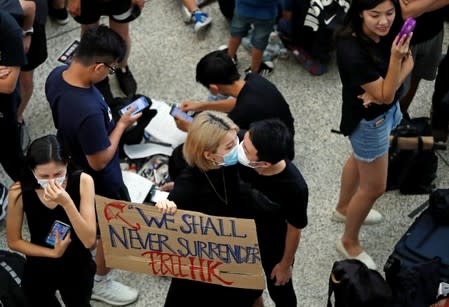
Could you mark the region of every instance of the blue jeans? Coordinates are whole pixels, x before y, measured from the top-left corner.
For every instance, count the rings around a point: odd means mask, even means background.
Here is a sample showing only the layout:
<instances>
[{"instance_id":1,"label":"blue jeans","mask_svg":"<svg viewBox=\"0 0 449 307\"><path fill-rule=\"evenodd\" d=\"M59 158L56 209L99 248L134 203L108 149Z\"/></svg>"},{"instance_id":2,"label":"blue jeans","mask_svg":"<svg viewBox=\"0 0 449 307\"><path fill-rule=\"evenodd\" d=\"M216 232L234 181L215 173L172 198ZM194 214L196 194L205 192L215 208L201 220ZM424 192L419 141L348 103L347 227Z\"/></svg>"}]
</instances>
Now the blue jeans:
<instances>
[{"instance_id":1,"label":"blue jeans","mask_svg":"<svg viewBox=\"0 0 449 307\"><path fill-rule=\"evenodd\" d=\"M234 10L234 15L231 24L231 37L244 38L247 34L252 24L254 27L251 38L251 43L254 48L261 50L265 50L266 46L268 45L269 37L273 29L275 23L275 19L264 20L246 17L240 15Z\"/></svg>"}]
</instances>

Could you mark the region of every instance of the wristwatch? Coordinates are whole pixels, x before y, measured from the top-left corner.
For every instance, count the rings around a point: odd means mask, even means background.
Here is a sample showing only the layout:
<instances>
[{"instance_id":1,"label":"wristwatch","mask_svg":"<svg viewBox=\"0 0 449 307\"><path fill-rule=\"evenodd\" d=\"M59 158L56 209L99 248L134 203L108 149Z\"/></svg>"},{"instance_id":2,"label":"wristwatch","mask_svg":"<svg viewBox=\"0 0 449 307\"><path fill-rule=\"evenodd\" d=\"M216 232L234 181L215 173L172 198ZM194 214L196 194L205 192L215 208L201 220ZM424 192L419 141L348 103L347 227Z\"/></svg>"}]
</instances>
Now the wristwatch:
<instances>
[{"instance_id":1,"label":"wristwatch","mask_svg":"<svg viewBox=\"0 0 449 307\"><path fill-rule=\"evenodd\" d=\"M22 31L23 36L25 36L32 35L34 32L34 28L32 27L28 29Z\"/></svg>"}]
</instances>

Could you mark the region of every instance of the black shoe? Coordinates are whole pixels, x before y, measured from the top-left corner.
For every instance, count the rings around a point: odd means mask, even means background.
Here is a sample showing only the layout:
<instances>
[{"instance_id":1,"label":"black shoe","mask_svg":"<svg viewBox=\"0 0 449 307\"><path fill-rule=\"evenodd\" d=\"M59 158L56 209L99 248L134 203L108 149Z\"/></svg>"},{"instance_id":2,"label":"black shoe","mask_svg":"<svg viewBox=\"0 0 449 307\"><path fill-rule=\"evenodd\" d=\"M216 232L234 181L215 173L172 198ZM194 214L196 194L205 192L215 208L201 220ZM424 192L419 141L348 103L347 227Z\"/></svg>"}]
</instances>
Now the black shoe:
<instances>
[{"instance_id":1,"label":"black shoe","mask_svg":"<svg viewBox=\"0 0 449 307\"><path fill-rule=\"evenodd\" d=\"M26 126L24 121L17 123L19 131L20 138L20 142L23 153L24 152L25 154L30 144L31 140L29 132L27 126Z\"/></svg>"},{"instance_id":2,"label":"black shoe","mask_svg":"<svg viewBox=\"0 0 449 307\"><path fill-rule=\"evenodd\" d=\"M265 77L269 76L273 72L274 66L272 62L268 61L266 62L262 62L257 73ZM252 69L251 71L251 66L244 71L245 75L248 75L249 73L253 73Z\"/></svg>"},{"instance_id":3,"label":"black shoe","mask_svg":"<svg viewBox=\"0 0 449 307\"><path fill-rule=\"evenodd\" d=\"M109 82L109 78L107 76L105 79L95 84L95 85L99 91L100 91L103 96L104 99L108 105L112 105L114 100L113 95L110 88Z\"/></svg>"},{"instance_id":4,"label":"black shoe","mask_svg":"<svg viewBox=\"0 0 449 307\"><path fill-rule=\"evenodd\" d=\"M136 80L134 78L128 66L124 67L126 68L121 68L117 69L115 74L116 74L119 85L121 89L126 96L130 97L136 94L137 86Z\"/></svg>"},{"instance_id":5,"label":"black shoe","mask_svg":"<svg viewBox=\"0 0 449 307\"><path fill-rule=\"evenodd\" d=\"M8 201L8 190L4 185L0 183L0 221L4 219L6 217Z\"/></svg>"},{"instance_id":6,"label":"black shoe","mask_svg":"<svg viewBox=\"0 0 449 307\"><path fill-rule=\"evenodd\" d=\"M64 25L68 23L69 21L69 16L68 12L66 8L55 9L51 7L49 9L49 16L53 18L55 22L61 25Z\"/></svg>"}]
</instances>

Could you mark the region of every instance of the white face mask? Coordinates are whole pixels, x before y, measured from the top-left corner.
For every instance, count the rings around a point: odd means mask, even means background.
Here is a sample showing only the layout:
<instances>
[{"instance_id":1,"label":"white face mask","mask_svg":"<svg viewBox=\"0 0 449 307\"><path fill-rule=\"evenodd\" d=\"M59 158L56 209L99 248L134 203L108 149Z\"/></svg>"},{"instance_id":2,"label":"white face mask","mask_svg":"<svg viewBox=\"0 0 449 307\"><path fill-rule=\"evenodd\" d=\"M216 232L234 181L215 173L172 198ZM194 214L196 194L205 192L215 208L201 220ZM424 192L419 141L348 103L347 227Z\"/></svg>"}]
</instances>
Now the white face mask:
<instances>
[{"instance_id":1,"label":"white face mask","mask_svg":"<svg viewBox=\"0 0 449 307\"><path fill-rule=\"evenodd\" d=\"M54 179L40 179L35 176L36 179L39 185L44 189L49 185L49 181ZM54 178L55 183L59 185L62 185L64 183L66 176L66 174L64 174L64 175L60 177Z\"/></svg>"},{"instance_id":2,"label":"white face mask","mask_svg":"<svg viewBox=\"0 0 449 307\"><path fill-rule=\"evenodd\" d=\"M256 168L257 166L257 162L250 161L247 157L243 147L243 140L238 146L238 159L239 163L247 167L252 168Z\"/></svg>"}]
</instances>

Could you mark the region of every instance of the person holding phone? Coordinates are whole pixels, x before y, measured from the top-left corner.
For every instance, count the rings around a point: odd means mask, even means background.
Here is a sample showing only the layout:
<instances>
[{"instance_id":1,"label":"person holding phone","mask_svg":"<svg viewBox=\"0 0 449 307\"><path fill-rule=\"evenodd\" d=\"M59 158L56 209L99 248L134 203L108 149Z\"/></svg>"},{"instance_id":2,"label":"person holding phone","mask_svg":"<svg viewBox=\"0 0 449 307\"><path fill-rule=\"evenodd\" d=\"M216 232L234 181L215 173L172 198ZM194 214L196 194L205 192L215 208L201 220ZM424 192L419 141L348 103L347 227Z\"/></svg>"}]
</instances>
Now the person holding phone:
<instances>
[{"instance_id":1,"label":"person holding phone","mask_svg":"<svg viewBox=\"0 0 449 307\"><path fill-rule=\"evenodd\" d=\"M359 236L360 229L363 223L370 224L381 222L382 216L377 211L371 210L375 202L384 192L386 188L388 161L389 135L392 129L398 125L402 118L398 100L401 94L401 85L413 67L413 59L410 53L409 45L413 33L402 36L398 35L402 22L399 5L396 0L353 0L345 18L343 28L337 35L337 62L341 81L343 86L342 93L343 102L340 129L345 136L349 136L353 152L343 167L339 200L332 217L334 221L345 222L345 229L342 237L337 240L337 250L346 258L358 259L372 269L376 269L376 264L360 245Z\"/></svg>"},{"instance_id":2,"label":"person holding phone","mask_svg":"<svg viewBox=\"0 0 449 307\"><path fill-rule=\"evenodd\" d=\"M22 283L28 306L61 306L55 295L58 289L65 306L77 307L90 306L90 302L95 272L95 265L89 249L95 245L96 237L95 192L92 177L80 171L72 171L67 153L62 148L55 135L47 135L32 142L26 155L25 166L20 180L12 185L9 194L9 203L7 221L7 239L9 248L26 255L26 261ZM23 222L25 216L30 234L30 241L22 237ZM55 227L62 229L71 229L63 238L57 230L54 234L54 240L50 240Z\"/></svg>"}]
</instances>

